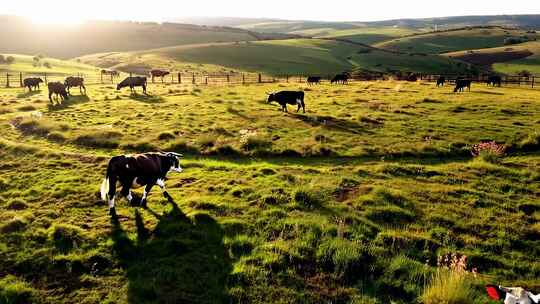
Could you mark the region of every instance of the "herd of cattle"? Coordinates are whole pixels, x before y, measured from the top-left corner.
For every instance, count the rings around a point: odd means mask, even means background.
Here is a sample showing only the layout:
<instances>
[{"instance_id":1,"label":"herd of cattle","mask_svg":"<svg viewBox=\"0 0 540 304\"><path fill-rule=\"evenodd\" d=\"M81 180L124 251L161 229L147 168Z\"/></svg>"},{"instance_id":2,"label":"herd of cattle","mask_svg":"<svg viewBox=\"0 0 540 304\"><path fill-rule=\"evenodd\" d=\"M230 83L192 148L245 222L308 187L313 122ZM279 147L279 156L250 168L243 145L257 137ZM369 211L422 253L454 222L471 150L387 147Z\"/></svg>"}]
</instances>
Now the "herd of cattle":
<instances>
[{"instance_id":1,"label":"herd of cattle","mask_svg":"<svg viewBox=\"0 0 540 304\"><path fill-rule=\"evenodd\" d=\"M83 78L70 76L66 78L64 82L50 82L47 84L49 92L49 101L54 104L53 95L58 103L63 102L70 94L70 88L75 87L79 87L81 94L86 94L86 89ZM283 111L287 111L286 104L298 105L297 113L301 108L305 113L304 92L300 91L283 91L281 92L269 94L268 102L277 101L281 106ZM142 87L143 93L147 94L147 77L141 76L131 76L126 78L117 85L117 90L129 87L133 93L136 87ZM455 85L454 92L462 92L466 89L471 90L472 79L463 77L459 77L455 79ZM45 82L40 78L34 77L24 79L23 85L31 91L39 89L40 83ZM330 84L347 84L351 77L349 73L345 72L336 75L330 79ZM150 74L153 83L156 76L160 77L163 83L163 78L171 73L163 70L151 70ZM500 87L503 79L497 75L488 77L486 84ZM307 76L307 85L320 84L323 78L319 76ZM112 70L101 70L101 75L109 75L113 77L119 76L119 72ZM443 76L437 79L437 87L443 86L450 80ZM408 81L417 81L416 74L411 74L404 79Z\"/></svg>"}]
</instances>

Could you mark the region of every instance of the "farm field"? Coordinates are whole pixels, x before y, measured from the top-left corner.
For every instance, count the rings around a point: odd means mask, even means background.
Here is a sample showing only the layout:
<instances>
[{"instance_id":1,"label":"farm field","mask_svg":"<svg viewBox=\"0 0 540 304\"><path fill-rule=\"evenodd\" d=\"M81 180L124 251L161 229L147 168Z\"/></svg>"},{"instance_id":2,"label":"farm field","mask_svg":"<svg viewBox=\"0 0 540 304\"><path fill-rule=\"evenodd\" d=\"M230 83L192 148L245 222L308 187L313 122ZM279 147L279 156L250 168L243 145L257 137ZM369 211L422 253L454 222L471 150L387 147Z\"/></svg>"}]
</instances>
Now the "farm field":
<instances>
[{"instance_id":1,"label":"farm field","mask_svg":"<svg viewBox=\"0 0 540 304\"><path fill-rule=\"evenodd\" d=\"M43 57L36 61L35 58L38 56L34 56L15 54L0 54L6 58L10 56L14 58L14 62L10 64L4 63L0 65L0 73L11 72L17 73L19 72L40 74L47 73L51 75L67 75L81 73L90 73L95 74L100 70L94 66L74 61L66 60L62 60L54 58Z\"/></svg>"},{"instance_id":2,"label":"farm field","mask_svg":"<svg viewBox=\"0 0 540 304\"><path fill-rule=\"evenodd\" d=\"M540 90L512 87L494 88L475 83L470 93L454 94L451 87L437 88L433 83L380 81L341 85L264 84L236 86L149 85L148 96L115 91L113 85L88 85L88 96L74 96L62 105L50 106L45 91L29 93L19 89L0 89L0 284L3 295L25 302L48 303L270 303L326 302L343 303L417 303L437 267L437 257L452 253L468 255L468 269L477 268L478 274L470 277L475 303L489 303L482 284L497 282L540 289ZM168 175L167 188L174 201L167 202L156 187L149 196L148 209L128 206L124 198L117 201L118 222L113 220L97 194L110 156L154 150L171 151L185 154L182 173ZM265 103L266 92L289 89L305 90L307 113L280 112L277 105ZM507 145L507 155L499 159L471 156L471 146L487 140Z\"/></svg>"},{"instance_id":3,"label":"farm field","mask_svg":"<svg viewBox=\"0 0 540 304\"><path fill-rule=\"evenodd\" d=\"M458 30L452 30L444 32L435 32L405 37L401 37L379 43L374 46L382 48L404 52L435 54L465 50L497 47L504 46L504 42L505 38L512 37L528 36L532 40L536 39L536 34L529 34L522 30L513 30L494 27L496 28L474 28Z\"/></svg>"},{"instance_id":4,"label":"farm field","mask_svg":"<svg viewBox=\"0 0 540 304\"><path fill-rule=\"evenodd\" d=\"M301 32L296 32L297 34L312 35L316 37L325 37L347 39L352 41L371 45L385 41L419 32L420 31L409 28L397 27L360 27L353 29L338 30L330 29L308 30Z\"/></svg>"},{"instance_id":5,"label":"farm field","mask_svg":"<svg viewBox=\"0 0 540 304\"><path fill-rule=\"evenodd\" d=\"M426 56L413 56L408 54L400 55L388 52L369 49L355 44L321 39L290 39L280 40L233 43L222 43L182 46L126 53L111 53L86 56L79 58L82 62L94 65L117 68L125 71L129 70L148 69L152 66L165 66L180 70L225 71L229 70L255 72L261 72L272 75L318 74L327 75L358 68L385 72L391 70L396 70L432 73L443 71L447 73L458 73L464 71L466 65L443 56L430 55Z\"/></svg>"}]
</instances>

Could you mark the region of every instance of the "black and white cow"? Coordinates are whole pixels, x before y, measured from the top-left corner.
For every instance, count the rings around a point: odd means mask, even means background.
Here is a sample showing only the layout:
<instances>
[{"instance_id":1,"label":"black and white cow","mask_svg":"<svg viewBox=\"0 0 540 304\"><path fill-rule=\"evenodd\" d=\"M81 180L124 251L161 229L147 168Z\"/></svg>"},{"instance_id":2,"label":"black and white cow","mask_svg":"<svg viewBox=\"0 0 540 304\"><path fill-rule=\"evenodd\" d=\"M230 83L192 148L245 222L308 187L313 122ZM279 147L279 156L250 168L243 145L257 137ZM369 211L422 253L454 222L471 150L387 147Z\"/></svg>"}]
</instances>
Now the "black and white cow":
<instances>
[{"instance_id":1,"label":"black and white cow","mask_svg":"<svg viewBox=\"0 0 540 304\"><path fill-rule=\"evenodd\" d=\"M156 184L160 187L165 197L170 198L165 189L164 181L168 172L182 172L179 162L179 158L181 154L170 152L152 152L142 154L114 156L109 160L105 178L100 186L101 198L109 203L109 211L112 216L116 216L115 205L116 186L122 186L121 194L131 203L133 197L131 193L131 188L136 188L144 186L144 193L141 200L140 205L146 208L146 199L152 187Z\"/></svg>"},{"instance_id":2,"label":"black and white cow","mask_svg":"<svg viewBox=\"0 0 540 304\"><path fill-rule=\"evenodd\" d=\"M506 287L494 285L486 285L486 290L490 298L494 300L504 301L504 304L536 304L540 303L540 294L535 295L521 287Z\"/></svg>"},{"instance_id":3,"label":"black and white cow","mask_svg":"<svg viewBox=\"0 0 540 304\"><path fill-rule=\"evenodd\" d=\"M287 112L287 104L294 105L298 105L297 112L302 108L304 114L305 113L304 92L302 91L282 91L275 93L269 93L268 95L267 103L270 103L274 101L281 105L282 111Z\"/></svg>"},{"instance_id":4,"label":"black and white cow","mask_svg":"<svg viewBox=\"0 0 540 304\"><path fill-rule=\"evenodd\" d=\"M444 86L445 82L446 82L446 78L444 76L440 76L437 80L436 86L438 87L440 86Z\"/></svg>"}]
</instances>

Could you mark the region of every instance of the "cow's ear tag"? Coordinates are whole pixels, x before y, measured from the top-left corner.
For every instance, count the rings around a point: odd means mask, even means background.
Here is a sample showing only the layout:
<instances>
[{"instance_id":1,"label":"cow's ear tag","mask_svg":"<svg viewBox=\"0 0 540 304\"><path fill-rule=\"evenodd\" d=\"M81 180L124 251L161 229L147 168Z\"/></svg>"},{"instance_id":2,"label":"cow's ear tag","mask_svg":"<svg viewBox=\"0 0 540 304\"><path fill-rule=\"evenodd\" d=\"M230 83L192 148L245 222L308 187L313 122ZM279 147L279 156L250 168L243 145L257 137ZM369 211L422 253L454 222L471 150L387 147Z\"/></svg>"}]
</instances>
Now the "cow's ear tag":
<instances>
[{"instance_id":1,"label":"cow's ear tag","mask_svg":"<svg viewBox=\"0 0 540 304\"><path fill-rule=\"evenodd\" d=\"M129 166L130 165L126 164L126 168L129 168Z\"/></svg>"}]
</instances>

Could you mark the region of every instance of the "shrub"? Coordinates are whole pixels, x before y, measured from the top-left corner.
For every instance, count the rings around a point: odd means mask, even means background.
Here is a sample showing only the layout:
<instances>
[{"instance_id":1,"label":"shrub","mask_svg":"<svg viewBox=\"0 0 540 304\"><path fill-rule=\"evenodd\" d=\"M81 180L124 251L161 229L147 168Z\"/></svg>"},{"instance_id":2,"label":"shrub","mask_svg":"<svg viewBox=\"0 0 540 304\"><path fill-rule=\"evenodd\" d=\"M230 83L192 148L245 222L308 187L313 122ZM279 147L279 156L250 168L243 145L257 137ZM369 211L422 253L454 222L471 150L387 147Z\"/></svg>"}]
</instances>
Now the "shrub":
<instances>
[{"instance_id":1,"label":"shrub","mask_svg":"<svg viewBox=\"0 0 540 304\"><path fill-rule=\"evenodd\" d=\"M43 64L46 68L51 69L52 67L52 66L49 62L46 62Z\"/></svg>"},{"instance_id":2,"label":"shrub","mask_svg":"<svg viewBox=\"0 0 540 304\"><path fill-rule=\"evenodd\" d=\"M540 149L540 132L536 131L538 132L529 133L527 137L520 142L519 147L521 150L526 151L532 151Z\"/></svg>"},{"instance_id":3,"label":"shrub","mask_svg":"<svg viewBox=\"0 0 540 304\"><path fill-rule=\"evenodd\" d=\"M374 222L385 224L399 224L408 223L413 221L415 217L414 213L399 207L395 206L383 206L379 207L375 207L370 209L366 211L366 217Z\"/></svg>"},{"instance_id":4,"label":"shrub","mask_svg":"<svg viewBox=\"0 0 540 304\"><path fill-rule=\"evenodd\" d=\"M111 131L107 132L98 132L87 134L83 134L76 137L73 141L75 144L88 147L109 148L117 148L119 145L118 139L123 135L118 132Z\"/></svg>"},{"instance_id":5,"label":"shrub","mask_svg":"<svg viewBox=\"0 0 540 304\"><path fill-rule=\"evenodd\" d=\"M317 260L324 268L329 268L339 274L348 276L354 273L361 265L363 258L363 248L361 243L337 238L323 241L319 246L316 254Z\"/></svg>"},{"instance_id":6,"label":"shrub","mask_svg":"<svg viewBox=\"0 0 540 304\"><path fill-rule=\"evenodd\" d=\"M472 283L470 278L470 274L466 269L467 265L466 261L467 257L465 256L458 257L456 254L448 255L443 257L439 256L437 269L430 282L421 295L421 301L425 304L466 304L474 302L474 295Z\"/></svg>"},{"instance_id":7,"label":"shrub","mask_svg":"<svg viewBox=\"0 0 540 304\"><path fill-rule=\"evenodd\" d=\"M55 224L49 228L49 239L55 246L59 250L63 252L67 252L74 248L79 248L85 240L84 231L79 227L68 224Z\"/></svg>"},{"instance_id":8,"label":"shrub","mask_svg":"<svg viewBox=\"0 0 540 304\"><path fill-rule=\"evenodd\" d=\"M246 151L263 150L267 150L271 148L272 146L272 141L264 137L256 135L250 135L252 136L248 136L242 137L241 141L241 145L242 149Z\"/></svg>"},{"instance_id":9,"label":"shrub","mask_svg":"<svg viewBox=\"0 0 540 304\"><path fill-rule=\"evenodd\" d=\"M506 147L507 146L498 144L494 141L490 142L486 142L474 145L471 149L471 154L475 157L479 157L488 162L495 163L499 162L501 158L505 155Z\"/></svg>"},{"instance_id":10,"label":"shrub","mask_svg":"<svg viewBox=\"0 0 540 304\"><path fill-rule=\"evenodd\" d=\"M169 132L163 132L158 135L158 140L170 140L175 139L176 136L173 133Z\"/></svg>"},{"instance_id":11,"label":"shrub","mask_svg":"<svg viewBox=\"0 0 540 304\"><path fill-rule=\"evenodd\" d=\"M35 291L27 282L21 280L16 277L11 275L8 275L1 279L0 280L0 303L4 304L19 304L34 303Z\"/></svg>"},{"instance_id":12,"label":"shrub","mask_svg":"<svg viewBox=\"0 0 540 304\"><path fill-rule=\"evenodd\" d=\"M6 63L9 64L13 64L15 62L15 58L12 56L8 56L6 59Z\"/></svg>"},{"instance_id":13,"label":"shrub","mask_svg":"<svg viewBox=\"0 0 540 304\"><path fill-rule=\"evenodd\" d=\"M295 192L293 197L297 207L301 209L313 209L322 205L324 199L322 193L306 189L299 189Z\"/></svg>"},{"instance_id":14,"label":"shrub","mask_svg":"<svg viewBox=\"0 0 540 304\"><path fill-rule=\"evenodd\" d=\"M60 132L54 131L50 133L49 133L47 137L49 140L57 142L64 142L67 140L64 134Z\"/></svg>"},{"instance_id":15,"label":"shrub","mask_svg":"<svg viewBox=\"0 0 540 304\"><path fill-rule=\"evenodd\" d=\"M201 135L197 140L198 145L203 149L214 147L215 144L217 140L217 136L213 134L204 134L206 135Z\"/></svg>"},{"instance_id":16,"label":"shrub","mask_svg":"<svg viewBox=\"0 0 540 304\"><path fill-rule=\"evenodd\" d=\"M27 117L13 123L19 131L25 135L30 135L45 136L58 127L54 123L41 119L36 119Z\"/></svg>"}]
</instances>

